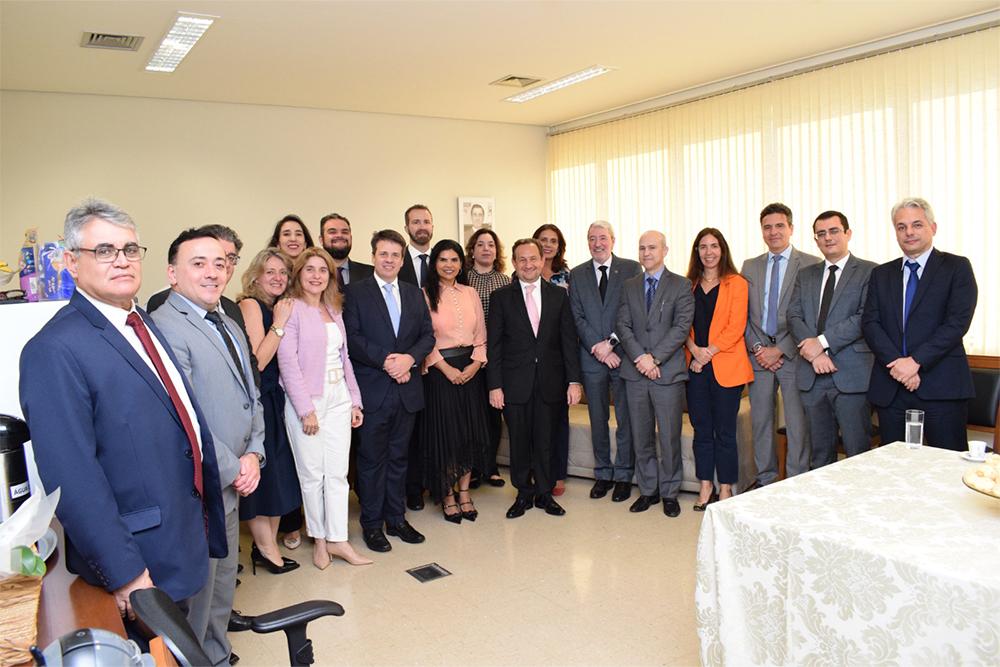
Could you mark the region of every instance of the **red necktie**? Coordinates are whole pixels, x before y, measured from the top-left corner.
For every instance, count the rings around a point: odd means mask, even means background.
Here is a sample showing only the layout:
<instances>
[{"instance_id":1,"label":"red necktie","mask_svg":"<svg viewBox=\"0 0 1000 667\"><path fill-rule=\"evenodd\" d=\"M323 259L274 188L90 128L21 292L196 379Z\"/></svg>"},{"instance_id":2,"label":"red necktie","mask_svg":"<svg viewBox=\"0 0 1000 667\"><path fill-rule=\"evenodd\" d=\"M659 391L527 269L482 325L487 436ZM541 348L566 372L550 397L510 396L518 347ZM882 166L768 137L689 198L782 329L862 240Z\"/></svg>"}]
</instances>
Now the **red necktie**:
<instances>
[{"instance_id":1,"label":"red necktie","mask_svg":"<svg viewBox=\"0 0 1000 667\"><path fill-rule=\"evenodd\" d=\"M194 484L199 494L203 496L202 460L197 438L189 415L171 379L154 344L147 328L139 315L133 311L127 317L126 324L133 328L149 358L152 362L178 414L190 444L193 456L194 470Z\"/></svg>"}]
</instances>

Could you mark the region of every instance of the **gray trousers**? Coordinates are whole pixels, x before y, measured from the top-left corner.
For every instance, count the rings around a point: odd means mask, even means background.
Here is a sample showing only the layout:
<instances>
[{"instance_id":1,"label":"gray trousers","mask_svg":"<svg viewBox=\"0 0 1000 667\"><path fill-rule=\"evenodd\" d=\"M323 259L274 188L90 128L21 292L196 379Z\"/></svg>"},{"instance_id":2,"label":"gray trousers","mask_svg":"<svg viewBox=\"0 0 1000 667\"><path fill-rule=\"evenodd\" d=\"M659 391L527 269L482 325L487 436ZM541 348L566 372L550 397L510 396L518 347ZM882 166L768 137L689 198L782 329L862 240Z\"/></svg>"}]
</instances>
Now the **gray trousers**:
<instances>
[{"instance_id":1,"label":"gray trousers","mask_svg":"<svg viewBox=\"0 0 1000 667\"><path fill-rule=\"evenodd\" d=\"M595 465L594 470L595 479L599 480L631 483L634 470L634 461L630 419L624 381L620 377L618 370L602 366L601 370L594 372L584 371L582 375L583 388L586 393ZM609 392L614 401L617 425L616 436L616 449L613 463L611 456L609 420L610 416Z\"/></svg>"},{"instance_id":2,"label":"gray trousers","mask_svg":"<svg viewBox=\"0 0 1000 667\"><path fill-rule=\"evenodd\" d=\"M780 386L787 438L786 476L791 477L809 470L810 448L805 416L796 382L795 364L787 358L781 368L776 373L754 369L754 381L749 388L755 464L757 469L757 481L765 485L776 481L778 472L776 455L775 422L778 390Z\"/></svg>"},{"instance_id":3,"label":"gray trousers","mask_svg":"<svg viewBox=\"0 0 1000 667\"><path fill-rule=\"evenodd\" d=\"M818 375L811 390L799 393L807 417L811 447L811 468L816 468L836 462L836 450L838 430L842 438L847 456L854 456L870 449L871 410L865 393L841 393L837 388L830 374Z\"/></svg>"},{"instance_id":4,"label":"gray trousers","mask_svg":"<svg viewBox=\"0 0 1000 667\"><path fill-rule=\"evenodd\" d=\"M214 666L227 666L231 649L231 645L227 638L228 624L234 598L239 545L238 540L239 530L238 509L234 510L226 514L226 530L228 549L228 555L222 559L209 558L209 572L206 584L202 590L189 599L188 620L207 655Z\"/></svg>"},{"instance_id":5,"label":"gray trousers","mask_svg":"<svg viewBox=\"0 0 1000 667\"><path fill-rule=\"evenodd\" d=\"M632 430L635 459L635 471L640 493L646 496L659 494L661 498L677 498L682 479L681 433L685 384L680 382L668 385L658 385L645 378L635 381L625 381ZM654 427L657 432L658 438L654 437Z\"/></svg>"}]
</instances>

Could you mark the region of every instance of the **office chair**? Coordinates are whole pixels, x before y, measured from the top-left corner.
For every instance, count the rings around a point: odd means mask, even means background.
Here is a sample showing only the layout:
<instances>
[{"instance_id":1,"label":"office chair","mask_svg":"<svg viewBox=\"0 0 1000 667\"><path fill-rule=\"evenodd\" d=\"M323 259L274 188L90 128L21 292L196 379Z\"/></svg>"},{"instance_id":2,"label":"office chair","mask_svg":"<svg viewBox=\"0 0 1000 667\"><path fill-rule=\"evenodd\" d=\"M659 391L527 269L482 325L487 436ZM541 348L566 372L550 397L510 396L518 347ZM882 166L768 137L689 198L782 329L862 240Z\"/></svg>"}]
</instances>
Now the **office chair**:
<instances>
[{"instance_id":1,"label":"office chair","mask_svg":"<svg viewBox=\"0 0 1000 667\"><path fill-rule=\"evenodd\" d=\"M196 667L210 662L185 616L167 594L156 588L134 590L129 597L137 617L155 634L161 637L181 667ZM256 633L285 632L289 654L289 660L292 667L308 666L314 662L312 643L306 636L308 622L326 616L341 616L345 613L343 607L334 601L314 600L300 603L258 616L254 620L251 629Z\"/></svg>"}]
</instances>

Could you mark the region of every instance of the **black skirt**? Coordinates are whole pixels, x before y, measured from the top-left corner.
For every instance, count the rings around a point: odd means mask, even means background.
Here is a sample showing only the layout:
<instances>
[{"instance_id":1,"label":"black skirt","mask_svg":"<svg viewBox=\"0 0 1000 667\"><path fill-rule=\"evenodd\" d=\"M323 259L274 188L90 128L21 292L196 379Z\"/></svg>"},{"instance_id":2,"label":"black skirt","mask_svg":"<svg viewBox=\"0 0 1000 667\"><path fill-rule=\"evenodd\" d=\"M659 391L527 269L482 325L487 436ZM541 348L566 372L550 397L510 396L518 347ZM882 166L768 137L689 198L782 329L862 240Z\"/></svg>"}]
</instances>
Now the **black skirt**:
<instances>
[{"instance_id":1,"label":"black skirt","mask_svg":"<svg viewBox=\"0 0 1000 667\"><path fill-rule=\"evenodd\" d=\"M480 370L469 382L459 385L452 384L442 372L432 366L424 377L425 406L419 426L420 443L423 457L424 483L435 502L440 502L443 495L455 486L459 478L473 469L486 470L489 430L483 396L484 369ZM471 363L471 352L444 359L452 367L461 370Z\"/></svg>"}]
</instances>

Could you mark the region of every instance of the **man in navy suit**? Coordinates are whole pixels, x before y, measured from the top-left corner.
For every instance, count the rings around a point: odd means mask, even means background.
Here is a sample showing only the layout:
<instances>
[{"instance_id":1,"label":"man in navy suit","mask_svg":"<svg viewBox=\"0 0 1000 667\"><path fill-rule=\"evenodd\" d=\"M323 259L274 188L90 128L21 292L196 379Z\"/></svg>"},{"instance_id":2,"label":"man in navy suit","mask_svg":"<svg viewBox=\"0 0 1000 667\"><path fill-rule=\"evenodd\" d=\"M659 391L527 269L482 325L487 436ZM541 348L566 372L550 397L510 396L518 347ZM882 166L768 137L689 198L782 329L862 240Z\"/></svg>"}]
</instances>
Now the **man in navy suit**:
<instances>
[{"instance_id":1,"label":"man in navy suit","mask_svg":"<svg viewBox=\"0 0 1000 667\"><path fill-rule=\"evenodd\" d=\"M372 265L352 260L349 257L353 245L352 240L351 223L346 217L337 213L332 213L322 217L320 221L320 237L323 248L332 256L337 273L334 277L337 281L339 289L343 293L347 285L371 276L373 272Z\"/></svg>"},{"instance_id":2,"label":"man in navy suit","mask_svg":"<svg viewBox=\"0 0 1000 667\"><path fill-rule=\"evenodd\" d=\"M78 287L67 305L25 346L20 359L20 401L30 429L40 477L47 489L62 488L57 514L65 531L67 567L86 581L112 592L123 616L134 619L128 597L132 590L157 586L182 605L206 584L210 559L227 555L222 493L213 442L204 417L167 343L145 313L133 305L140 286L145 248L139 246L135 225L127 213L108 203L91 199L69 212L65 220L66 264Z\"/></svg>"},{"instance_id":3,"label":"man in navy suit","mask_svg":"<svg viewBox=\"0 0 1000 667\"><path fill-rule=\"evenodd\" d=\"M434 334L428 309L421 289L398 279L406 244L402 236L393 230L375 232L372 239L374 276L347 285L344 318L349 352L365 407L365 419L360 430L360 447L357 457L357 478L364 541L371 550L382 552L392 549L382 529L408 543L423 543L424 537L405 520L405 489L408 447L417 412L424 408L423 385L419 367L434 345Z\"/></svg>"},{"instance_id":4,"label":"man in navy suit","mask_svg":"<svg viewBox=\"0 0 1000 667\"><path fill-rule=\"evenodd\" d=\"M630 497L634 466L633 447L624 380L619 375L622 349L615 328L624 281L639 274L642 269L636 261L619 257L612 253L615 239L611 225L605 221L596 221L589 226L587 238L592 259L574 268L571 273L569 297L580 343L579 352L584 389L586 393L595 463L594 474L596 481L590 492L591 499L603 498L613 486L612 501L621 502ZM611 397L614 401L617 427L615 456L613 463L611 456L609 419Z\"/></svg>"},{"instance_id":5,"label":"man in navy suit","mask_svg":"<svg viewBox=\"0 0 1000 667\"><path fill-rule=\"evenodd\" d=\"M904 440L905 411L912 408L925 411L924 440L928 445L957 450L967 449L967 400L975 394L963 338L971 324L977 302L978 290L971 264L967 258L933 249L936 224L931 206L921 198L907 198L896 204L891 213L897 241L905 257L878 266L873 270L862 321L864 335L875 356L868 393L870 402L878 408L880 438L884 443Z\"/></svg>"}]
</instances>

